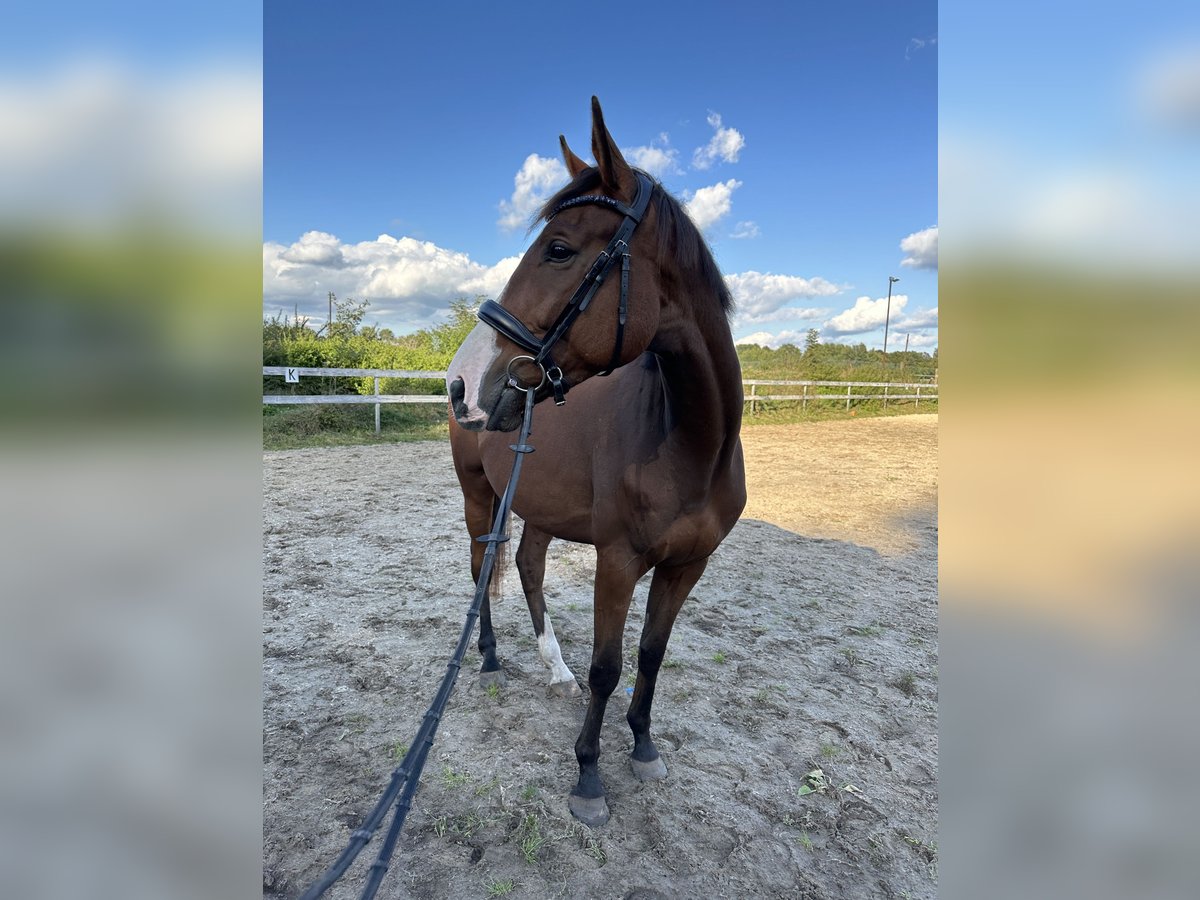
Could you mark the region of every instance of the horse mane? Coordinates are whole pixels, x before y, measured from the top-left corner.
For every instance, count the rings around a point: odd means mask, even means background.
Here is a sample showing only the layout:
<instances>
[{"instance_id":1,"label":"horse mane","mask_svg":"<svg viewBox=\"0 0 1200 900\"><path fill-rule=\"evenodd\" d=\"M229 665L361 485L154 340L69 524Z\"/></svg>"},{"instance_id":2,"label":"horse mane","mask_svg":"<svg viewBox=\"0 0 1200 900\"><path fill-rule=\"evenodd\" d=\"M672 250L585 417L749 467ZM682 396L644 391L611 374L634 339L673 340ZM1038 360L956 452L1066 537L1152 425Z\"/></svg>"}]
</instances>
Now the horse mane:
<instances>
[{"instance_id":1,"label":"horse mane","mask_svg":"<svg viewBox=\"0 0 1200 900\"><path fill-rule=\"evenodd\" d=\"M682 294L694 298L715 296L721 312L726 319L732 315L734 304L725 281L705 240L680 203L652 176L648 176L653 186L651 201L657 213L658 256L656 261L660 271L679 280ZM564 202L595 191L600 187L601 181L598 168L590 167L548 200L535 214L531 228L548 219L555 209Z\"/></svg>"}]
</instances>

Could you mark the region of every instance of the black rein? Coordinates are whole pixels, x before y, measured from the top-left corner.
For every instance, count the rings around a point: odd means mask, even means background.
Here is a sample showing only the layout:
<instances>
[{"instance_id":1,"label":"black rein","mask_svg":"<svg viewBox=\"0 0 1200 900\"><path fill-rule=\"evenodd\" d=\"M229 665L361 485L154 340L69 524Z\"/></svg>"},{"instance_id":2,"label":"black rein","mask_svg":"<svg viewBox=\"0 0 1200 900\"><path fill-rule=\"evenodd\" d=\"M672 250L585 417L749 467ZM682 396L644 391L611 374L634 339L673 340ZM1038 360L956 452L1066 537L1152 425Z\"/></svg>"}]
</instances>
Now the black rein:
<instances>
[{"instance_id":1,"label":"black rein","mask_svg":"<svg viewBox=\"0 0 1200 900\"><path fill-rule=\"evenodd\" d=\"M509 481L496 511L491 532L475 539L487 545L476 585L476 590L457 645L439 689L402 763L393 772L388 786L371 812L353 833L347 846L329 869L305 891L299 900L317 900L344 874L378 829L391 806L395 804L395 813L375 862L371 866L360 900L371 900L375 895L387 870L446 705L452 693L484 599L488 590L498 545L510 539L504 531L518 482L524 455L535 450L528 442L531 426L535 390L522 388L514 379L510 383L526 392L525 412L517 443L509 446L515 454Z\"/></svg>"}]
</instances>

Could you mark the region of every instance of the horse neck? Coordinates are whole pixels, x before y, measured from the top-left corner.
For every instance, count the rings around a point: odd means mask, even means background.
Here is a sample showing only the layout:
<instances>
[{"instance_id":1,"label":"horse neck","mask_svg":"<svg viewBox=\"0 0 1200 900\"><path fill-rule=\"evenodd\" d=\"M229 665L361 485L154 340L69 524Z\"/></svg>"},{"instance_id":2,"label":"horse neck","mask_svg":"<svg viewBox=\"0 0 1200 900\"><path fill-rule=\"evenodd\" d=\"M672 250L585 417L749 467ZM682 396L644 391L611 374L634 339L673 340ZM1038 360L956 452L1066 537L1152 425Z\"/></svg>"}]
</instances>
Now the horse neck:
<instances>
[{"instance_id":1,"label":"horse neck","mask_svg":"<svg viewBox=\"0 0 1200 900\"><path fill-rule=\"evenodd\" d=\"M711 313L706 323L689 311L676 310L674 315L666 315L648 349L657 355L673 423L673 435L698 456L720 465L727 461L737 443L743 411L743 397L740 365L728 325L722 313Z\"/></svg>"}]
</instances>

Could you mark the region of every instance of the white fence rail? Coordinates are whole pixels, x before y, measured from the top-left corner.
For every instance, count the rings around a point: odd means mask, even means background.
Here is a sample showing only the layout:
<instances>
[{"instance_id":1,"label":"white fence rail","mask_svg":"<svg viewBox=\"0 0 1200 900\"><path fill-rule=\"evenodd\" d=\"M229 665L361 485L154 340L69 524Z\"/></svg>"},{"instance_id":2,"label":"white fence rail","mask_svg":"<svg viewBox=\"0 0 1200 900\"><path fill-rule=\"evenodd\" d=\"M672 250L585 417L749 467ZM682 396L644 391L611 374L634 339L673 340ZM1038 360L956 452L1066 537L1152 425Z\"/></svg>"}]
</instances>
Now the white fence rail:
<instances>
[{"instance_id":1,"label":"white fence rail","mask_svg":"<svg viewBox=\"0 0 1200 900\"><path fill-rule=\"evenodd\" d=\"M263 405L318 404L374 404L375 432L380 433L380 412L382 403L435 403L444 404L448 401L445 395L380 395L380 378L412 378L445 380L446 371L377 369L314 368L304 367L281 367L263 366L263 376L283 376L288 383L298 383L300 377L373 377L374 393L369 395L354 394L298 395L263 395Z\"/></svg>"},{"instance_id":2,"label":"white fence rail","mask_svg":"<svg viewBox=\"0 0 1200 900\"><path fill-rule=\"evenodd\" d=\"M913 402L918 408L921 401L937 401L937 384L921 383L823 381L745 380L742 385L751 387L744 400L750 404L751 413L756 411L758 403L766 401L799 401L806 410L808 402L835 401L844 401L848 411L853 400L882 400L885 409L889 402L898 403ZM800 387L801 393L765 394L757 392L760 386ZM855 389L882 388L882 392L866 393L851 393ZM837 394L823 389L829 388L839 388ZM845 393L841 393L840 388L845 388Z\"/></svg>"},{"instance_id":3,"label":"white fence rail","mask_svg":"<svg viewBox=\"0 0 1200 900\"><path fill-rule=\"evenodd\" d=\"M760 403L775 401L801 402L803 409L810 402L835 401L845 403L848 410L853 400L882 400L884 404L913 402L917 408L922 400L929 402L938 400L937 385L925 383L767 380L745 380L742 385L750 387L744 398L754 413ZM373 404L375 408L375 430L380 433L380 406L385 403L447 403L446 395L380 395L380 378L405 378L439 380L444 381L447 372L420 370L324 368L263 366L263 376L282 376L290 383L298 383L301 377L373 377L375 391L371 394L303 394L263 395L263 405L308 404ZM776 387L793 388L792 393L758 393L759 387ZM868 393L852 393L855 389L882 388L882 392ZM840 389L835 394L826 390L831 388Z\"/></svg>"}]
</instances>

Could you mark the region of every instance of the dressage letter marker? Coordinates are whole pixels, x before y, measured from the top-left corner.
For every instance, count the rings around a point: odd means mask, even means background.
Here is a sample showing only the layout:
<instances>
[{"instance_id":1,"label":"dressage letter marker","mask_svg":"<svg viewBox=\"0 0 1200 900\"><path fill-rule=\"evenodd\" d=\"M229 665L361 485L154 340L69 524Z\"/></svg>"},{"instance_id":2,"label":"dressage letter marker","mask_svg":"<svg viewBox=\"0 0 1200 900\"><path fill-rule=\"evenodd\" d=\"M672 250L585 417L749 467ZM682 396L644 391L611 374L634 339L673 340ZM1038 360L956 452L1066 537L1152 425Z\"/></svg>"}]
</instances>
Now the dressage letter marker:
<instances>
[{"instance_id":1,"label":"dressage letter marker","mask_svg":"<svg viewBox=\"0 0 1200 900\"><path fill-rule=\"evenodd\" d=\"M300 379L297 368L289 367L285 371L285 383L298 383Z\"/></svg>"}]
</instances>

